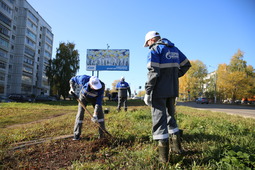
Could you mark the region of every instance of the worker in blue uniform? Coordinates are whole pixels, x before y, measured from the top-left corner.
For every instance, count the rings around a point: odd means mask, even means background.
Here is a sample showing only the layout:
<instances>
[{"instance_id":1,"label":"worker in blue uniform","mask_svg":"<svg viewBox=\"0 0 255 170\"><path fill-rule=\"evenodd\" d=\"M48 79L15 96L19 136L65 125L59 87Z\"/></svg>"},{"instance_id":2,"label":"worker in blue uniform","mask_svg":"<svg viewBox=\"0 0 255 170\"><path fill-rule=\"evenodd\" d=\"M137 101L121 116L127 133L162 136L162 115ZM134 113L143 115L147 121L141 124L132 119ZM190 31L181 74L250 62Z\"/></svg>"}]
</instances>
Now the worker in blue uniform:
<instances>
[{"instance_id":1,"label":"worker in blue uniform","mask_svg":"<svg viewBox=\"0 0 255 170\"><path fill-rule=\"evenodd\" d=\"M146 93L144 99L145 104L151 106L152 120L153 126L152 131L153 135L153 139L158 141L159 159L163 162L168 162L169 142L170 138L170 146L171 150L178 153L182 152L180 136L180 132L175 118L175 101L178 96L179 90L179 77L183 76L187 72L191 66L190 62L187 58L172 42L165 38L161 38L160 34L156 31L151 31L146 34L145 39L144 47L149 47L149 52L147 58L148 79L145 85L145 89Z\"/></svg>"},{"instance_id":2,"label":"worker in blue uniform","mask_svg":"<svg viewBox=\"0 0 255 170\"><path fill-rule=\"evenodd\" d=\"M129 97L131 97L131 92L129 84L125 81L125 77L123 75L120 80L116 85L116 89L118 92L118 104L117 109L118 113L121 109L122 105L123 105L125 111L127 111L128 106L127 105L128 94L126 93L129 93Z\"/></svg>"},{"instance_id":3,"label":"worker in blue uniform","mask_svg":"<svg viewBox=\"0 0 255 170\"><path fill-rule=\"evenodd\" d=\"M99 124L99 138L101 138L105 137L104 134L103 130L105 130L104 113L102 107L102 102L105 88L105 84L95 76L81 75L80 76L76 76L71 78L69 82L70 84L70 89L69 93L71 94L76 91L75 90L76 85L80 85L82 87L79 94L79 98L82 103L86 107L88 103L91 103L94 109L94 111L93 116L91 120L94 122L98 122ZM74 136L73 140L80 140L85 110L79 102L78 107L78 111L76 117L74 128Z\"/></svg>"}]
</instances>

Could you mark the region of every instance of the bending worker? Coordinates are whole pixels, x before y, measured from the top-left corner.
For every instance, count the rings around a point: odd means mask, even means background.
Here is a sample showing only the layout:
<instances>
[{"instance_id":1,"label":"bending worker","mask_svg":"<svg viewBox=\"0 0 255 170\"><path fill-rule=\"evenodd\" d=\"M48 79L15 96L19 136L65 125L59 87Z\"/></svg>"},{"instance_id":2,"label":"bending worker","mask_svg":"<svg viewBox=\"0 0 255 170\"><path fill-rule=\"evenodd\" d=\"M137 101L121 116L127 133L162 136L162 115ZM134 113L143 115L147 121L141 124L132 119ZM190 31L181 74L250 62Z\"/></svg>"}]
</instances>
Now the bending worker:
<instances>
[{"instance_id":1,"label":"bending worker","mask_svg":"<svg viewBox=\"0 0 255 170\"><path fill-rule=\"evenodd\" d=\"M144 100L147 105L151 106L153 129L153 139L158 141L159 159L163 162L167 162L169 158L168 159L169 145L169 136L170 138L170 144L171 150L180 153L182 152L179 129L176 120L174 116L175 112L175 100L178 96L179 90L179 85L178 78L184 75L188 71L191 66L190 62L182 52L171 42L167 39L161 38L159 33L155 31L151 31L146 34L144 47L149 47L150 50L147 59L148 79L145 85L146 94L145 95Z\"/></svg>"},{"instance_id":2,"label":"bending worker","mask_svg":"<svg viewBox=\"0 0 255 170\"><path fill-rule=\"evenodd\" d=\"M98 122L100 126L99 131L99 138L103 138L104 136L105 124L104 119L104 115L102 107L102 101L105 88L105 86L103 82L99 80L96 76L80 75L82 76L76 76L71 78L70 81L70 90L69 92L70 94L75 91L75 85L81 85L82 87L81 92L80 90L79 98L82 103L86 107L88 103L92 104L94 109L93 118L91 119L94 123ZM73 140L80 140L81 133L82 129L82 125L84 117L84 113L85 111L81 104L79 102L78 107L78 114L77 112L74 128L74 136Z\"/></svg>"},{"instance_id":3,"label":"bending worker","mask_svg":"<svg viewBox=\"0 0 255 170\"><path fill-rule=\"evenodd\" d=\"M128 98L127 92L129 93L129 97L131 97L131 92L129 84L126 81L125 83L125 79L122 75L120 82L118 82L116 86L116 90L118 90L118 102L117 111L119 112L121 109L122 104L124 106L124 110L127 111L127 96Z\"/></svg>"}]
</instances>

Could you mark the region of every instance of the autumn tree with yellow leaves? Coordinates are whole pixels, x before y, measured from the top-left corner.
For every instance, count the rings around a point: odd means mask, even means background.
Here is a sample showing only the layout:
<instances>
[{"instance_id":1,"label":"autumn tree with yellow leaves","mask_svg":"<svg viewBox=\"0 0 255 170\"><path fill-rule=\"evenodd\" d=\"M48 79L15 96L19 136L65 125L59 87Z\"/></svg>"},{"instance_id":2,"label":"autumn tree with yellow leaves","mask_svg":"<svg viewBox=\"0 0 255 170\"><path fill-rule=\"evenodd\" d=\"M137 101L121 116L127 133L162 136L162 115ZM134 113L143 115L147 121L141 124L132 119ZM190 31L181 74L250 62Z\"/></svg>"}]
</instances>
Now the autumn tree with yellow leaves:
<instances>
[{"instance_id":1,"label":"autumn tree with yellow leaves","mask_svg":"<svg viewBox=\"0 0 255 170\"><path fill-rule=\"evenodd\" d=\"M247 62L243 60L243 55L244 53L240 50L238 50L236 54L235 53L231 59L231 60L229 65L225 64L220 64L217 71L217 93L220 99L232 98L231 99L233 102L237 99L241 99L245 97L252 97L255 93L254 94L255 82L255 76L254 69L253 67L249 65L247 67Z\"/></svg>"}]
</instances>

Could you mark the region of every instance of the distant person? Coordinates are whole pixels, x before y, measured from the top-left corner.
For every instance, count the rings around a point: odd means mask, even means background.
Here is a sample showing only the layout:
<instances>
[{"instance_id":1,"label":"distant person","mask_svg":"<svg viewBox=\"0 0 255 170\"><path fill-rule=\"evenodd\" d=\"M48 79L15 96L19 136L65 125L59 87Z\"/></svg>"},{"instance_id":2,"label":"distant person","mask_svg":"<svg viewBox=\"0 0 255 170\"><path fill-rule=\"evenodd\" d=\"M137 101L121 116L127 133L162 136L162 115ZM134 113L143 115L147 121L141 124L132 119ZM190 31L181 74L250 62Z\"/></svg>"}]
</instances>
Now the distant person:
<instances>
[{"instance_id":1,"label":"distant person","mask_svg":"<svg viewBox=\"0 0 255 170\"><path fill-rule=\"evenodd\" d=\"M121 109L122 105L123 105L125 111L127 111L128 105L127 107L127 102L128 94L126 93L129 93L129 97L131 97L131 91L128 83L126 81L125 83L125 78L122 76L120 80L120 82L118 82L116 86L116 90L118 90L118 104L117 109L118 113Z\"/></svg>"},{"instance_id":2,"label":"distant person","mask_svg":"<svg viewBox=\"0 0 255 170\"><path fill-rule=\"evenodd\" d=\"M169 147L169 139L170 143L171 150L178 153L182 153L180 134L176 120L174 116L175 112L175 101L178 96L179 90L179 85L178 78L184 75L188 71L191 66L190 62L182 52L171 42L167 39L161 37L159 33L155 31L151 31L146 34L145 39L144 47L149 47L150 50L147 59L148 79L145 85L146 95L145 93L144 101L146 105L151 106L153 129L152 131L153 135L153 139L158 141L159 159L163 162L167 162L169 158L168 159Z\"/></svg>"},{"instance_id":3,"label":"distant person","mask_svg":"<svg viewBox=\"0 0 255 170\"><path fill-rule=\"evenodd\" d=\"M105 88L105 84L101 81L95 76L82 75L80 76L76 76L71 78L70 81L70 89L69 94L73 94L71 93L75 91L75 84L83 86L80 92L79 97L80 101L84 104L85 108L89 102L93 105L94 111L93 118L91 119L94 123L98 122L100 126L99 131L99 138L101 138L105 137L104 134L105 126L103 109L102 108L102 104L103 96ZM79 102L78 107L78 114L77 112L74 128L74 136L73 140L80 140L81 133L84 116L84 109Z\"/></svg>"}]
</instances>

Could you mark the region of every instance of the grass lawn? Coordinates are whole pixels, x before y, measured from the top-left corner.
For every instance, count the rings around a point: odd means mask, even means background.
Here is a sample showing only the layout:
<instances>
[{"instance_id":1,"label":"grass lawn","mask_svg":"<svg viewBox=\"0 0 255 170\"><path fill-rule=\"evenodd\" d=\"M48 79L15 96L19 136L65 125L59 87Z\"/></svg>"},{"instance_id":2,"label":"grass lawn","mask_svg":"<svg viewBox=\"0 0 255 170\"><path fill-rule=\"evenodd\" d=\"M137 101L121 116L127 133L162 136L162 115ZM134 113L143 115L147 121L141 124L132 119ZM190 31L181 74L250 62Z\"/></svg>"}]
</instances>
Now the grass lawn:
<instances>
[{"instance_id":1,"label":"grass lawn","mask_svg":"<svg viewBox=\"0 0 255 170\"><path fill-rule=\"evenodd\" d=\"M170 153L170 162L166 164L162 164L158 161L157 144L152 140L151 131L152 124L151 119L150 108L144 105L143 101L139 100L130 100L128 111L115 112L117 103L106 101L103 108L108 108L111 112L105 115L107 130L112 134L113 138L103 139L98 139L98 129L90 120L89 115L85 113L85 117L82 135L82 140L73 142L71 138L53 139L53 138L65 135L72 135L74 122L77 111L77 101L63 101L43 103L1 103L0 110L0 169L89 169L255 169L255 123L254 119L244 118L223 113L200 110L182 106L177 106L176 112L179 128L183 130L183 134L182 145L186 152L181 155ZM14 149L17 145L33 143L22 148ZM88 106L88 109L93 112L92 106ZM35 144L39 140L45 142L39 142Z\"/></svg>"}]
</instances>

